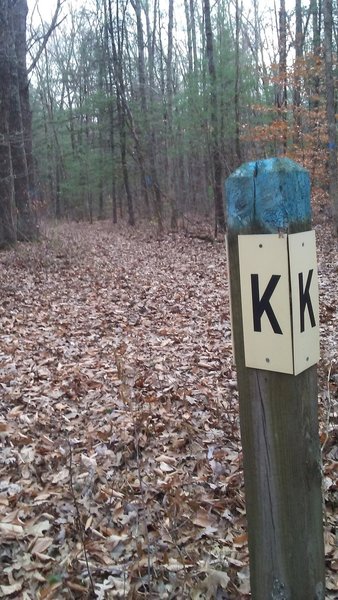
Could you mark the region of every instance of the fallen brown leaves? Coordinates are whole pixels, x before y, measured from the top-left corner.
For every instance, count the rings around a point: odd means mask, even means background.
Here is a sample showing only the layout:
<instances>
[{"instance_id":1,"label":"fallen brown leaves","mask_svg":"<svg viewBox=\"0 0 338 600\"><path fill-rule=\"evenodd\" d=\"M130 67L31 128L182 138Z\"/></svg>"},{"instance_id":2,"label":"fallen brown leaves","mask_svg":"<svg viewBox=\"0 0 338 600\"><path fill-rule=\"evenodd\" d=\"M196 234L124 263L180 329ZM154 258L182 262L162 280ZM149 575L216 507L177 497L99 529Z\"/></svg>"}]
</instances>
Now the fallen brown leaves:
<instances>
[{"instance_id":1,"label":"fallen brown leaves","mask_svg":"<svg viewBox=\"0 0 338 600\"><path fill-rule=\"evenodd\" d=\"M0 562L0 597L46 600L60 598L193 598L249 598L248 558L236 384L232 357L224 245L169 234L160 241L149 233L112 230L108 224L64 226L51 230L39 245L25 245L1 255L0 360ZM337 494L336 474L337 442L333 435L337 417L337 276L332 238L326 239L325 225L318 230L323 322L323 358L320 366L321 434L325 452L324 470L327 506L326 547L328 566L327 593L334 589L338 560L334 543L334 523Z\"/></svg>"}]
</instances>

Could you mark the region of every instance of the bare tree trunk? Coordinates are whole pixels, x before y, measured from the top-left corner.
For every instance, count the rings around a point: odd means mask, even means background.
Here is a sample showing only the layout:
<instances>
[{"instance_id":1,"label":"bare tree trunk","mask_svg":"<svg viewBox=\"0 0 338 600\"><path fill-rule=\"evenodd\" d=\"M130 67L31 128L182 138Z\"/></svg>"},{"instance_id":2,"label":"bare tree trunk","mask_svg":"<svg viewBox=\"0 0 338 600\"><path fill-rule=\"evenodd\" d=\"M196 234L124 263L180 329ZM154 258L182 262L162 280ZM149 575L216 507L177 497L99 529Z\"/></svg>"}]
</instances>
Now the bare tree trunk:
<instances>
[{"instance_id":1,"label":"bare tree trunk","mask_svg":"<svg viewBox=\"0 0 338 600\"><path fill-rule=\"evenodd\" d=\"M115 148L115 131L114 114L113 83L112 64L112 60L109 42L109 28L110 30L108 15L107 0L104 0L104 18L105 24L104 35L106 58L107 63L106 70L105 83L107 96L109 97L109 105L108 109L109 113L109 137L112 166L112 183L111 187L112 197L112 220L115 225L117 222L117 205L116 182Z\"/></svg>"},{"instance_id":2,"label":"bare tree trunk","mask_svg":"<svg viewBox=\"0 0 338 600\"><path fill-rule=\"evenodd\" d=\"M154 124L150 124L149 137L149 143L148 150L150 162L150 171L151 183L154 194L154 202L156 217L160 234L163 230L163 211L161 191L159 185L156 155L157 138ZM151 31L150 21L148 7L148 2L146 3L147 7L146 12L147 35L148 51L149 77L149 111L150 115L154 115L154 99L155 77L155 49L156 27L158 0L154 0L154 17L153 30Z\"/></svg>"},{"instance_id":3,"label":"bare tree trunk","mask_svg":"<svg viewBox=\"0 0 338 600\"><path fill-rule=\"evenodd\" d=\"M189 11L188 0L184 0L185 12L187 31L188 54L188 63L189 67L188 69L190 75L193 71L193 63L192 42L192 29L190 12Z\"/></svg>"},{"instance_id":4,"label":"bare tree trunk","mask_svg":"<svg viewBox=\"0 0 338 600\"><path fill-rule=\"evenodd\" d=\"M206 34L206 51L210 81L210 95L209 93L210 102L212 137L212 146L211 150L214 172L213 183L215 214L215 234L225 232L225 220L223 200L222 161L218 138L217 100L216 81L216 73L214 60L213 43L213 38L210 11L210 0L204 0L205 36Z\"/></svg>"},{"instance_id":5,"label":"bare tree trunk","mask_svg":"<svg viewBox=\"0 0 338 600\"><path fill-rule=\"evenodd\" d=\"M99 162L100 166L99 167L100 172L99 173L99 197L98 216L99 220L105 219L105 208L104 185L104 174L103 170L104 160L103 162L104 154L103 125L103 117L101 113L99 120Z\"/></svg>"},{"instance_id":6,"label":"bare tree trunk","mask_svg":"<svg viewBox=\"0 0 338 600\"><path fill-rule=\"evenodd\" d=\"M173 126L173 75L172 71L173 53L173 17L174 13L173 8L173 0L169 0L168 37L167 71L167 141L169 149L171 149L171 156L174 145ZM175 230L177 229L178 221L177 204L174 181L174 158L172 155L169 159L168 179L169 187L168 185L171 208L171 228Z\"/></svg>"},{"instance_id":7,"label":"bare tree trunk","mask_svg":"<svg viewBox=\"0 0 338 600\"><path fill-rule=\"evenodd\" d=\"M30 233L31 225L30 221L31 213L29 193L28 170L25 150L23 125L19 89L18 64L14 39L14 17L11 13L10 29L11 33L8 51L10 59L11 70L10 87L10 111L9 120L11 151L14 180L15 199L17 210L17 232L18 240L22 241L26 241L30 239Z\"/></svg>"},{"instance_id":8,"label":"bare tree trunk","mask_svg":"<svg viewBox=\"0 0 338 600\"><path fill-rule=\"evenodd\" d=\"M276 103L278 114L280 119L284 125L283 136L283 152L286 153L287 147L286 120L287 122L287 76L286 63L287 59L286 40L286 15L285 0L280 0L279 21L279 81L277 86Z\"/></svg>"},{"instance_id":9,"label":"bare tree trunk","mask_svg":"<svg viewBox=\"0 0 338 600\"><path fill-rule=\"evenodd\" d=\"M55 211L55 215L56 219L61 219L63 213L61 201L62 201L61 194L61 169L60 164L58 160L56 160L55 177L55 197L54 201Z\"/></svg>"},{"instance_id":10,"label":"bare tree trunk","mask_svg":"<svg viewBox=\"0 0 338 600\"><path fill-rule=\"evenodd\" d=\"M294 121L294 133L293 138L294 144L298 145L300 141L300 137L302 128L301 107L301 79L299 73L303 56L303 38L302 15L302 4L301 0L296 0L295 8L296 24L295 49L294 81L293 105Z\"/></svg>"},{"instance_id":11,"label":"bare tree trunk","mask_svg":"<svg viewBox=\"0 0 338 600\"><path fill-rule=\"evenodd\" d=\"M24 140L30 190L31 195L35 193L35 173L32 143L32 114L30 106L29 89L29 84L27 72L27 59L26 21L28 9L26 0L18 0L13 5L13 18L15 25L15 44L17 59L19 86L19 91L23 126L24 130Z\"/></svg>"},{"instance_id":12,"label":"bare tree trunk","mask_svg":"<svg viewBox=\"0 0 338 600\"><path fill-rule=\"evenodd\" d=\"M196 35L194 13L194 5L193 1L185 0L185 11L187 34L188 56L188 68L189 80L188 91L189 97L188 101L190 106L192 122L196 112L195 106L198 95L197 66L197 62L195 62L196 39ZM179 158L181 168L180 171L184 176L186 173L186 185L183 186L182 190L186 188L186 192L184 196L180 193L181 203L181 207L191 209L196 207L196 173L200 173L201 169L197 166L200 158L192 137L190 134L189 139L189 150L185 158L189 168L185 170L183 156ZM183 140L181 127L178 133L178 139Z\"/></svg>"},{"instance_id":13,"label":"bare tree trunk","mask_svg":"<svg viewBox=\"0 0 338 600\"><path fill-rule=\"evenodd\" d=\"M324 30L324 51L325 67L327 110L328 136L329 168L329 190L331 199L333 204L336 229L338 234L338 175L337 152L337 143L334 88L332 46L332 32L333 28L332 7L332 0L323 0Z\"/></svg>"},{"instance_id":14,"label":"bare tree trunk","mask_svg":"<svg viewBox=\"0 0 338 600\"><path fill-rule=\"evenodd\" d=\"M10 44L10 26L8 4L8 0L0 0L0 79L1 83L0 90L0 248L15 244L17 238L16 229L16 214L14 196L14 185L9 128L10 106L10 88L11 72L8 51Z\"/></svg>"},{"instance_id":15,"label":"bare tree trunk","mask_svg":"<svg viewBox=\"0 0 338 600\"><path fill-rule=\"evenodd\" d=\"M193 51L193 61L194 65L193 68L194 72L197 72L198 68L197 42L196 39L196 30L195 9L195 0L190 0L190 8L191 30L192 47Z\"/></svg>"},{"instance_id":16,"label":"bare tree trunk","mask_svg":"<svg viewBox=\"0 0 338 600\"><path fill-rule=\"evenodd\" d=\"M36 238L38 233L36 219L33 208L32 203L36 196L34 164L32 146L32 119L29 96L29 85L27 73L26 55L27 51L26 32L26 22L28 10L27 0L17 0L12 5L12 20L11 29L13 37L13 65L11 86L12 104L13 111L12 118L13 127L12 132L13 137L12 142L15 146L15 160L13 155L13 166L15 177L15 198L18 211L18 239L31 240Z\"/></svg>"},{"instance_id":17,"label":"bare tree trunk","mask_svg":"<svg viewBox=\"0 0 338 600\"><path fill-rule=\"evenodd\" d=\"M310 98L309 104L311 108L319 109L319 100L318 100L320 93L320 78L318 70L318 65L321 60L321 23L320 12L318 8L318 0L311 0L310 7L312 18L312 42L313 64L314 73L312 85L313 85L312 94L314 98Z\"/></svg>"},{"instance_id":18,"label":"bare tree trunk","mask_svg":"<svg viewBox=\"0 0 338 600\"><path fill-rule=\"evenodd\" d=\"M115 42L114 33L112 11L112 1L109 0L108 4L109 16L109 30L112 44L114 73L117 95L117 103L120 143L121 163L125 190L127 200L128 222L131 226L135 226L135 217L133 200L131 192L127 160L127 120L125 100L125 95L123 71L123 48L124 22L125 14L120 21L119 4L118 0L116 3L116 34L117 38Z\"/></svg>"},{"instance_id":19,"label":"bare tree trunk","mask_svg":"<svg viewBox=\"0 0 338 600\"><path fill-rule=\"evenodd\" d=\"M112 215L113 224L117 224L117 204L116 181L116 177L115 154L115 135L114 112L113 100L112 91L112 81L110 81L110 88L111 102L109 108L110 138L110 145L112 161Z\"/></svg>"},{"instance_id":20,"label":"bare tree trunk","mask_svg":"<svg viewBox=\"0 0 338 600\"><path fill-rule=\"evenodd\" d=\"M126 195L127 200L128 222L130 226L135 226L135 219L134 210L129 178L129 174L127 162L127 138L126 117L122 99L121 98L120 92L118 89L117 94L117 105L119 129L121 159L121 161L124 184Z\"/></svg>"},{"instance_id":21,"label":"bare tree trunk","mask_svg":"<svg viewBox=\"0 0 338 600\"><path fill-rule=\"evenodd\" d=\"M148 107L146 89L146 73L145 62L143 26L142 22L141 5L139 0L131 0L131 3L136 15L137 25L138 58L138 73L141 109L144 126L144 133L147 141L149 139L149 130ZM141 179L144 202L148 218L149 216L150 207L148 191L148 183L149 179L147 173L147 167L144 159L143 152L141 148L141 144L138 144L139 148L139 161L141 173ZM149 141L148 143L148 150L149 148Z\"/></svg>"},{"instance_id":22,"label":"bare tree trunk","mask_svg":"<svg viewBox=\"0 0 338 600\"><path fill-rule=\"evenodd\" d=\"M310 172L312 181L315 181L318 167L317 153L320 149L322 144L320 133L322 119L319 118L320 102L320 96L321 76L320 76L322 61L321 35L320 31L321 27L321 22L320 13L317 0L311 0L309 10L312 23L312 53L311 60L312 74L309 80L310 88L308 96L308 103L309 119L312 126L314 144L313 142Z\"/></svg>"},{"instance_id":23,"label":"bare tree trunk","mask_svg":"<svg viewBox=\"0 0 338 600\"><path fill-rule=\"evenodd\" d=\"M257 101L260 95L259 92L259 81L260 77L259 70L259 53L260 43L259 22L258 9L257 0L253 0L254 16L254 51L253 56L255 63L255 79L256 81L255 90Z\"/></svg>"},{"instance_id":24,"label":"bare tree trunk","mask_svg":"<svg viewBox=\"0 0 338 600\"><path fill-rule=\"evenodd\" d=\"M318 54L320 49L321 40L322 22L322 0L311 0L310 9L312 13L313 21L313 47L314 51Z\"/></svg>"},{"instance_id":25,"label":"bare tree trunk","mask_svg":"<svg viewBox=\"0 0 338 600\"><path fill-rule=\"evenodd\" d=\"M53 156L52 141L48 125L48 119L47 115L48 113L44 96L42 91L40 88L39 92L39 96L41 104L44 136L44 146L46 150L47 166L47 185L44 190L45 198L48 198L49 205L53 205L55 195L54 192L54 186L53 167L54 163Z\"/></svg>"},{"instance_id":26,"label":"bare tree trunk","mask_svg":"<svg viewBox=\"0 0 338 600\"><path fill-rule=\"evenodd\" d=\"M235 118L236 122L235 129L236 132L235 137L235 141L236 153L238 164L242 163L241 162L241 157L240 134L240 108L239 104L240 96L240 52L239 43L240 25L240 21L241 13L238 0L236 0L236 27L235 50L235 96L234 100L235 102Z\"/></svg>"},{"instance_id":27,"label":"bare tree trunk","mask_svg":"<svg viewBox=\"0 0 338 600\"><path fill-rule=\"evenodd\" d=\"M57 219L63 218L65 212L65 208L61 190L61 183L65 176L65 167L56 123L55 110L55 99L50 85L51 79L51 67L49 61L49 54L45 46L43 54L45 60L44 65L45 74L39 73L39 69L36 70L42 83L45 81L40 87L40 96L44 117L44 122L48 161L48 176L51 200L54 208L54 214Z\"/></svg>"}]
</instances>

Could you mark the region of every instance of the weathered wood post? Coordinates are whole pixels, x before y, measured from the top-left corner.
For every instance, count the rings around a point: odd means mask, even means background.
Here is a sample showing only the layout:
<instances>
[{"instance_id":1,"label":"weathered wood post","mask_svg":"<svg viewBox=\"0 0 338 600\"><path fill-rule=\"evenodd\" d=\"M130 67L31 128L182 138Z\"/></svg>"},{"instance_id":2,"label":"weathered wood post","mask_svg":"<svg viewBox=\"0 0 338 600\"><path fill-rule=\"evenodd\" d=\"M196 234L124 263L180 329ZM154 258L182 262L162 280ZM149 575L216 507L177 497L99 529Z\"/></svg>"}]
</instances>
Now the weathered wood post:
<instances>
[{"instance_id":1,"label":"weathered wood post","mask_svg":"<svg viewBox=\"0 0 338 600\"><path fill-rule=\"evenodd\" d=\"M309 175L305 170L289 159L279 158L244 164L226 180L228 231L227 236L234 346L238 381L250 562L251 591L253 600L296 600L325 599L325 588L321 480L321 464L317 410L317 379L315 363L318 359L318 294L316 288L316 262L313 232L309 232L311 215Z\"/></svg>"}]
</instances>

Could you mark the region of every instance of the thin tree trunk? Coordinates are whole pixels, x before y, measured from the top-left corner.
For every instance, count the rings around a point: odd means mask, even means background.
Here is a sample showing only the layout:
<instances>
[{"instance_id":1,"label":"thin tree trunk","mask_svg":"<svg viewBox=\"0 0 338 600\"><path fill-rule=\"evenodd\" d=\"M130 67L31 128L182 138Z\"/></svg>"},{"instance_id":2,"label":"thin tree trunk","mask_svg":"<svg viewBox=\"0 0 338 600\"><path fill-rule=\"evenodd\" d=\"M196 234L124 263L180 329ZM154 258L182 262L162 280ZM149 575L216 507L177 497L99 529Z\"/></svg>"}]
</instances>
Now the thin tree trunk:
<instances>
[{"instance_id":1,"label":"thin tree trunk","mask_svg":"<svg viewBox=\"0 0 338 600\"><path fill-rule=\"evenodd\" d=\"M143 122L143 129L146 140L149 140L149 131L148 108L146 89L146 75L145 62L143 26L142 22L141 7L139 0L131 0L131 3L136 15L137 25L138 58L138 76L139 84L140 100ZM140 142L138 148L139 163L141 172L141 180L143 196L145 206L147 215L149 218L150 205L148 191L148 181L147 170L148 164L146 166Z\"/></svg>"},{"instance_id":2,"label":"thin tree trunk","mask_svg":"<svg viewBox=\"0 0 338 600\"><path fill-rule=\"evenodd\" d=\"M321 121L319 117L320 101L320 89L321 79L320 74L322 62L321 39L320 30L321 20L319 15L318 4L317 0L311 0L309 10L309 20L311 17L312 27L312 34L311 47L312 53L311 60L312 74L309 79L308 108L308 116L313 135L312 156L310 162L310 168L311 180L315 182L318 166L317 153L320 149L322 144L320 137Z\"/></svg>"},{"instance_id":3,"label":"thin tree trunk","mask_svg":"<svg viewBox=\"0 0 338 600\"><path fill-rule=\"evenodd\" d=\"M27 240L36 239L38 232L37 225L32 203L36 197L35 174L32 146L32 119L29 96L29 85L27 73L26 55L27 51L26 32L26 22L28 9L26 0L17 0L12 5L12 23L11 27L14 45L13 52L13 76L11 84L13 103L13 111L12 118L13 127L12 131L14 136L12 141L15 146L15 163L13 158L13 166L15 178L15 199L18 211L18 239Z\"/></svg>"},{"instance_id":4,"label":"thin tree trunk","mask_svg":"<svg viewBox=\"0 0 338 600\"><path fill-rule=\"evenodd\" d=\"M259 67L259 57L260 55L259 50L261 45L260 42L259 24L258 7L258 0L253 0L254 16L254 53L253 57L255 62L255 87L256 99L258 100L260 96L259 89L260 70Z\"/></svg>"},{"instance_id":5,"label":"thin tree trunk","mask_svg":"<svg viewBox=\"0 0 338 600\"><path fill-rule=\"evenodd\" d=\"M44 190L44 194L47 199L49 204L52 205L54 198L54 191L53 168L53 158L52 143L48 125L46 102L41 88L39 91L39 96L41 104L43 125L44 137L44 146L46 150L47 166L47 178L48 186Z\"/></svg>"},{"instance_id":6,"label":"thin tree trunk","mask_svg":"<svg viewBox=\"0 0 338 600\"><path fill-rule=\"evenodd\" d=\"M283 152L285 155L287 148L287 134L286 130L287 124L287 77L286 62L287 58L286 41L286 15L285 0L280 0L279 21L279 81L277 87L276 104L279 117L284 126L282 135L283 143Z\"/></svg>"},{"instance_id":7,"label":"thin tree trunk","mask_svg":"<svg viewBox=\"0 0 338 600\"><path fill-rule=\"evenodd\" d=\"M191 19L189 9L188 0L184 0L185 12L187 31L188 56L188 71L190 76L193 71L193 63L192 42L192 32Z\"/></svg>"},{"instance_id":8,"label":"thin tree trunk","mask_svg":"<svg viewBox=\"0 0 338 600\"><path fill-rule=\"evenodd\" d=\"M16 229L16 214L14 196L14 184L12 164L10 136L9 138L10 96L10 86L11 72L8 51L10 44L10 34L8 4L7 0L0 0L0 79L1 83L0 90L0 248L6 247L15 244L17 238Z\"/></svg>"},{"instance_id":9,"label":"thin tree trunk","mask_svg":"<svg viewBox=\"0 0 338 600\"><path fill-rule=\"evenodd\" d=\"M54 207L54 214L57 219L61 219L64 214L64 208L62 200L61 187L62 177L65 171L62 158L62 154L57 129L55 124L54 101L53 95L50 86L50 69L47 49L45 48L44 53L46 74L45 85L40 85L40 96L44 117L44 123L48 161L48 176L51 200ZM43 75L39 75L42 82L43 80Z\"/></svg>"},{"instance_id":10,"label":"thin tree trunk","mask_svg":"<svg viewBox=\"0 0 338 600\"><path fill-rule=\"evenodd\" d=\"M103 136L104 122L104 111L100 106L98 124L99 130L98 134L99 154L99 206L98 217L101 221L105 216L105 209L104 186L104 140ZM103 55L100 60L99 77L99 85L100 95L103 96L104 83L103 64Z\"/></svg>"},{"instance_id":11,"label":"thin tree trunk","mask_svg":"<svg viewBox=\"0 0 338 600\"><path fill-rule=\"evenodd\" d=\"M115 134L114 111L114 98L112 66L112 59L109 44L109 28L107 0L104 0L104 16L105 26L104 33L106 57L107 64L105 82L106 88L106 92L109 98L109 136L111 156L112 166L112 180L111 184L112 200L112 220L115 225L117 222L117 208L116 185L116 168L115 161L116 163L115 148Z\"/></svg>"},{"instance_id":12,"label":"thin tree trunk","mask_svg":"<svg viewBox=\"0 0 338 600\"><path fill-rule=\"evenodd\" d=\"M194 72L197 72L198 68L197 42L196 39L196 31L195 10L195 5L194 0L190 0L190 9L191 27L191 31L192 47L193 51L194 67L193 65Z\"/></svg>"},{"instance_id":13,"label":"thin tree trunk","mask_svg":"<svg viewBox=\"0 0 338 600\"><path fill-rule=\"evenodd\" d=\"M301 79L299 73L303 56L303 39L302 16L302 5L301 0L296 0L295 8L296 22L295 51L294 80L293 106L294 120L294 134L293 138L294 144L298 145L300 141L300 137L302 129L301 108Z\"/></svg>"},{"instance_id":14,"label":"thin tree trunk","mask_svg":"<svg viewBox=\"0 0 338 600\"><path fill-rule=\"evenodd\" d=\"M175 230L177 229L178 222L177 203L174 182L174 164L173 149L174 145L173 126L173 75L172 71L173 53L173 18L174 14L173 5L173 0L169 0L168 23L168 43L167 66L167 141L170 152L169 162L168 177L169 187L168 185L171 208L171 228Z\"/></svg>"},{"instance_id":15,"label":"thin tree trunk","mask_svg":"<svg viewBox=\"0 0 338 600\"><path fill-rule=\"evenodd\" d=\"M213 183L215 214L215 236L219 232L221 233L225 231L225 219L223 201L223 176L221 155L218 138L217 100L217 95L216 86L217 86L213 47L213 38L211 22L210 7L210 0L204 0L204 13L205 23L206 45L206 53L207 57L210 82L210 92L209 96L210 102L212 136L211 145L212 143L211 153L214 171Z\"/></svg>"},{"instance_id":16,"label":"thin tree trunk","mask_svg":"<svg viewBox=\"0 0 338 600\"><path fill-rule=\"evenodd\" d=\"M128 221L130 226L135 226L135 220L132 196L131 191L129 179L129 174L127 162L127 142L126 119L125 113L122 101L119 92L117 94L117 102L118 110L119 126L120 146L121 158L122 170L124 183L127 201Z\"/></svg>"},{"instance_id":17,"label":"thin tree trunk","mask_svg":"<svg viewBox=\"0 0 338 600\"><path fill-rule=\"evenodd\" d=\"M332 41L333 18L332 17L332 0L323 0L324 30L324 51L325 67L326 89L326 98L327 102L326 107L327 113L328 135L329 169L329 189L331 200L333 205L336 230L338 234L338 175L337 152L337 139L336 128L335 105L334 83L333 74Z\"/></svg>"},{"instance_id":18,"label":"thin tree trunk","mask_svg":"<svg viewBox=\"0 0 338 600\"><path fill-rule=\"evenodd\" d=\"M109 14L109 27L112 45L113 55L114 76L117 90L117 103L120 143L121 163L125 190L127 200L128 222L130 226L135 226L135 217L133 201L130 185L127 161L127 132L126 117L125 96L123 70L123 46L124 24L124 15L121 23L120 21L119 6L119 2L116 3L116 25L117 39L115 43L114 35L112 11L112 2L109 0L108 4Z\"/></svg>"},{"instance_id":19,"label":"thin tree trunk","mask_svg":"<svg viewBox=\"0 0 338 600\"><path fill-rule=\"evenodd\" d=\"M111 186L112 194L112 215L113 223L116 224L117 222L117 206L116 183L116 168L115 163L116 159L115 154L115 130L113 106L112 86L112 82L110 80L110 94L111 100L109 108L110 138L110 145L112 161L112 188Z\"/></svg>"},{"instance_id":20,"label":"thin tree trunk","mask_svg":"<svg viewBox=\"0 0 338 600\"><path fill-rule=\"evenodd\" d=\"M193 2L189 2L189 0L185 0L185 12L187 32L188 56L188 101L191 113L190 118L193 123L196 111L195 107L198 95L197 65L195 61L195 54L193 54L193 40L196 47L196 35L194 17L192 10L194 10ZM184 198L184 202L180 204L184 208L195 208L196 202L196 172L201 172L197 166L199 159L198 152L194 143L193 137L190 133L189 138L189 150L186 157L189 167L188 169L184 169L184 164L183 162L181 172L187 174L186 194L189 196ZM183 140L181 126L177 137ZM183 199L182 193L180 196Z\"/></svg>"},{"instance_id":21,"label":"thin tree trunk","mask_svg":"<svg viewBox=\"0 0 338 600\"><path fill-rule=\"evenodd\" d=\"M240 50L239 45L240 25L241 13L238 0L236 0L236 26L235 49L235 95L234 99L235 103L235 119L236 123L235 128L235 143L236 153L238 164L242 163L241 162L241 157L240 134L240 104L239 106L240 98Z\"/></svg>"},{"instance_id":22,"label":"thin tree trunk","mask_svg":"<svg viewBox=\"0 0 338 600\"><path fill-rule=\"evenodd\" d=\"M157 139L155 127L153 123L150 124L148 152L150 163L150 175L152 188L154 192L154 204L155 210L159 233L162 233L163 229L163 216L162 197L158 178L158 174L156 156ZM153 30L151 31L149 12L147 3L146 17L147 31L148 54L149 74L149 111L150 115L154 115L155 64L155 46L158 0L154 0L154 17Z\"/></svg>"},{"instance_id":23,"label":"thin tree trunk","mask_svg":"<svg viewBox=\"0 0 338 600\"><path fill-rule=\"evenodd\" d=\"M319 71L318 67L321 61L321 23L320 12L318 8L318 0L311 0L310 9L312 17L312 42L313 64L313 68L314 72L312 84L313 85L312 92L309 103L310 108L319 109L320 81Z\"/></svg>"},{"instance_id":24,"label":"thin tree trunk","mask_svg":"<svg viewBox=\"0 0 338 600\"><path fill-rule=\"evenodd\" d=\"M63 213L62 209L61 200L61 191L60 184L61 180L60 169L60 164L57 160L56 162L55 183L55 199L54 203L55 209L55 216L57 220L61 219Z\"/></svg>"}]
</instances>

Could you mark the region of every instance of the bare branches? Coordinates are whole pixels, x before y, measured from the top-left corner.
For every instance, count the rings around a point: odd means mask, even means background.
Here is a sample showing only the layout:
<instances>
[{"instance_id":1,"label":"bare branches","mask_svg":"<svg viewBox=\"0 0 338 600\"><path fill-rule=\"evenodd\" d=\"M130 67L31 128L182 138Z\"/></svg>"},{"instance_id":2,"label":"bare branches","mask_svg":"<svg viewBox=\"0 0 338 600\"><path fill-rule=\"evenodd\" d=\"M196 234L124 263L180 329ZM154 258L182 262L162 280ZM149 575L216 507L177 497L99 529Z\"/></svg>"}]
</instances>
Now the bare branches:
<instances>
[{"instance_id":1,"label":"bare branches","mask_svg":"<svg viewBox=\"0 0 338 600\"><path fill-rule=\"evenodd\" d=\"M42 41L40 46L35 56L32 60L32 62L28 68L27 73L28 75L33 71L43 52L53 31L67 18L65 16L59 20L60 13L65 0L57 0L57 4L55 10L51 23L47 31L43 33L43 35L38 38L37 37L37 41ZM39 12L39 14L42 23L42 18Z\"/></svg>"}]
</instances>

